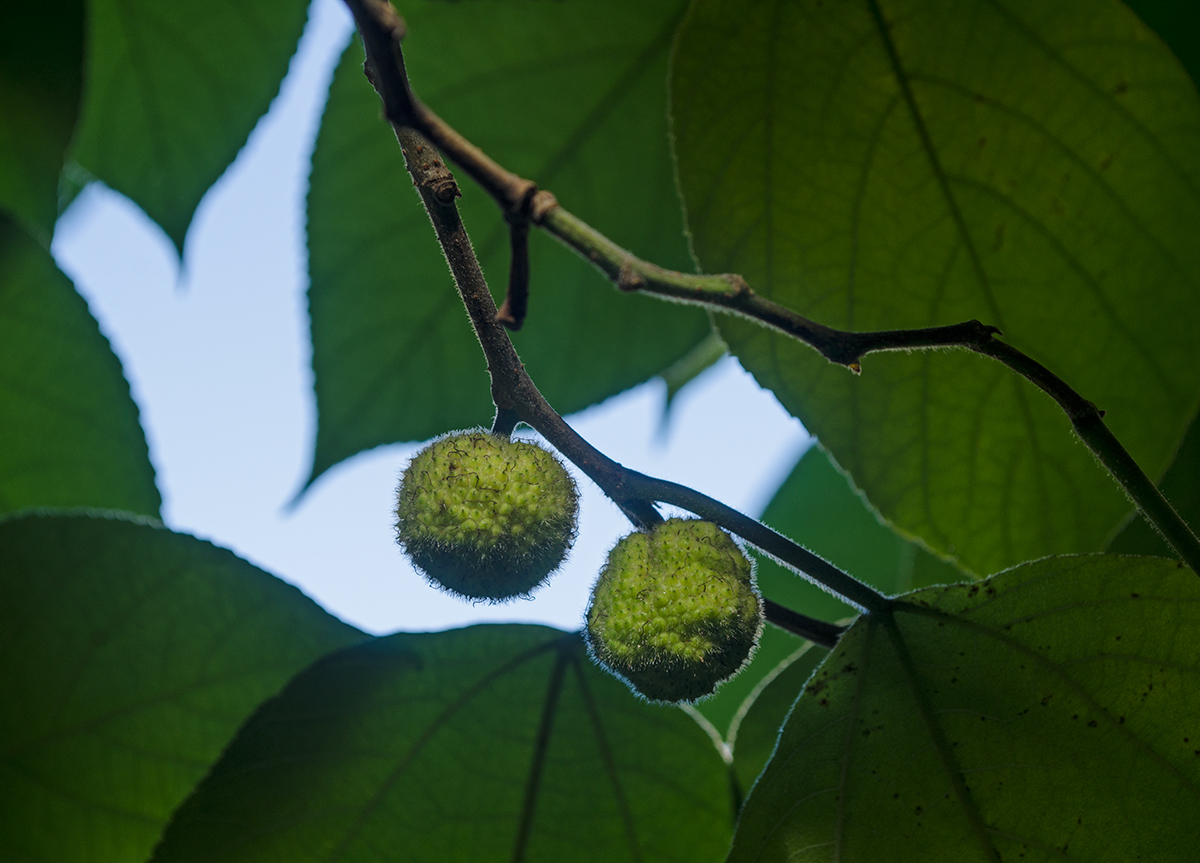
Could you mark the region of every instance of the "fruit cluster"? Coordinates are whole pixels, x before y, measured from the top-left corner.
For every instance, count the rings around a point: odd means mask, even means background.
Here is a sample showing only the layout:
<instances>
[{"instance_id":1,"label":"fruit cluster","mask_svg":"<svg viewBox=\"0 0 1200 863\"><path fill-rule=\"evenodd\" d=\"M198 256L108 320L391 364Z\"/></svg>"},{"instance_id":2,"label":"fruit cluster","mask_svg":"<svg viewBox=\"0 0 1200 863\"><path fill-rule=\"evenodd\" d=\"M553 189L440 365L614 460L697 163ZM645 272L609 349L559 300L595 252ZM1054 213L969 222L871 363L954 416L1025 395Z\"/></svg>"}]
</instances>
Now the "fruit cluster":
<instances>
[{"instance_id":1,"label":"fruit cluster","mask_svg":"<svg viewBox=\"0 0 1200 863\"><path fill-rule=\"evenodd\" d=\"M754 649L763 624L762 602L754 583L751 563L736 543L714 523L693 519L671 519L646 532L628 534L613 548L595 585L587 613L586 638L593 658L649 700L669 702L694 701L707 695L744 665ZM501 601L530 593L559 566L573 542L577 530L578 493L573 479L556 457L539 446L478 430L448 434L419 451L404 472L397 493L395 536L414 564L434 585L466 598Z\"/></svg>"}]
</instances>

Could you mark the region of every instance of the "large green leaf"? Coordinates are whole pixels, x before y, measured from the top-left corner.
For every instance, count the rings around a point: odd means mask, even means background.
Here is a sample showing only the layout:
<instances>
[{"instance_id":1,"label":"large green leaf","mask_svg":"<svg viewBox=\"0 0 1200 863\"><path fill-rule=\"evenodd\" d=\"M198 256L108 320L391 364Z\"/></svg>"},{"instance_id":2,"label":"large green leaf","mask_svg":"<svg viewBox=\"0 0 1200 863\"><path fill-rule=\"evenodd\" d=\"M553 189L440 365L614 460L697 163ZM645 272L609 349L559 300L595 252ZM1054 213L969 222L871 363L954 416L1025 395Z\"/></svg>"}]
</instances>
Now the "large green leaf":
<instances>
[{"instance_id":1,"label":"large green leaf","mask_svg":"<svg viewBox=\"0 0 1200 863\"><path fill-rule=\"evenodd\" d=\"M478 626L436 634L398 634L330 656L298 677L249 722L209 776L176 815L153 859L158 863L199 860L420 861L701 861L722 859L733 825L728 772L705 733L680 710L646 704L588 660L579 635L535 626Z\"/></svg>"},{"instance_id":2,"label":"large green leaf","mask_svg":"<svg viewBox=\"0 0 1200 863\"><path fill-rule=\"evenodd\" d=\"M776 492L761 518L765 523L863 581L890 595L938 583L958 581L966 577L960 570L886 528L818 445L808 449ZM765 596L807 615L831 621L853 616L857 610L763 555L758 557L757 580Z\"/></svg>"},{"instance_id":3,"label":"large green leaf","mask_svg":"<svg viewBox=\"0 0 1200 863\"><path fill-rule=\"evenodd\" d=\"M1200 242L1200 99L1177 60L1126 8L1111 2L1008 0L837 3L703 0L694 6L678 41L673 74L673 130L695 249L706 270L742 272L756 290L828 325L857 330L917 327L976 319L990 323L1106 411L1111 427L1151 476L1161 475L1197 406L1200 378L1194 347L1200 320ZM887 519L981 574L1047 553L1101 548L1129 508L1125 498L1071 435L1067 420L1049 399L993 361L961 352L869 356L860 379L799 344L745 322L722 318L721 333L745 366L815 433Z\"/></svg>"},{"instance_id":4,"label":"large green leaf","mask_svg":"<svg viewBox=\"0 0 1200 863\"><path fill-rule=\"evenodd\" d=\"M36 505L109 507L157 516L161 503L138 415L119 362L82 299L42 246L14 221L0 211L0 441L0 513Z\"/></svg>"},{"instance_id":5,"label":"large green leaf","mask_svg":"<svg viewBox=\"0 0 1200 863\"><path fill-rule=\"evenodd\" d=\"M0 727L0 858L10 862L129 863L146 859L170 815L206 771L252 709L318 656L364 637L330 616L293 588L209 543L113 515L29 514L0 522Z\"/></svg>"},{"instance_id":6,"label":"large green leaf","mask_svg":"<svg viewBox=\"0 0 1200 863\"><path fill-rule=\"evenodd\" d=\"M78 113L83 74L84 0L66 0L62 3L46 4L13 2L0 7L0 205L14 212L48 238L58 215L58 181Z\"/></svg>"},{"instance_id":7,"label":"large green leaf","mask_svg":"<svg viewBox=\"0 0 1200 863\"><path fill-rule=\"evenodd\" d=\"M97 178L131 198L162 227L180 251L194 211L204 194L233 160L278 90L305 22L307 0L172 0L90 0L86 83L83 112L73 157Z\"/></svg>"},{"instance_id":8,"label":"large green leaf","mask_svg":"<svg viewBox=\"0 0 1200 863\"><path fill-rule=\"evenodd\" d=\"M415 89L432 107L502 164L554 191L564 205L644 256L671 267L691 270L667 144L665 76L668 51L683 0L590 2L414 3L403 6L409 30L404 52ZM389 126L380 120L379 100L362 74L363 50L352 44L336 73L315 151L308 204L310 292L318 430L313 477L355 452L393 441L424 439L452 428L483 424L492 418L486 367ZM704 315L618 292L579 258L535 230L531 238L530 316L514 341L538 387L561 413L573 412L648 378L686 353L710 332ZM462 175L462 212L495 295L505 293L509 255L507 229L494 202Z\"/></svg>"},{"instance_id":9,"label":"large green leaf","mask_svg":"<svg viewBox=\"0 0 1200 863\"><path fill-rule=\"evenodd\" d=\"M1194 861L1200 818L1200 741L1194 720L1200 712L1200 580L1182 565L1160 559L1097 555L1046 559L996 576L980 584L932 588L911 595L890 614L861 618L809 682L782 732L777 751L743 809L731 861L997 861L1001 860Z\"/></svg>"}]
</instances>

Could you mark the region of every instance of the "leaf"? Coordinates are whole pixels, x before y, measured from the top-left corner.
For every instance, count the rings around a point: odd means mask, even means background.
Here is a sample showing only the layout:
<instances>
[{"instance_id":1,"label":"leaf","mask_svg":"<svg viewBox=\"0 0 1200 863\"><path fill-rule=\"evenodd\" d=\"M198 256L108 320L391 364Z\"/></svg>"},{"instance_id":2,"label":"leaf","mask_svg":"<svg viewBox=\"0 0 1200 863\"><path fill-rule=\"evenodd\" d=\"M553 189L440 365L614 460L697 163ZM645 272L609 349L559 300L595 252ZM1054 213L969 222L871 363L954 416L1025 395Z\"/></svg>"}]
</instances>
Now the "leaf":
<instances>
[{"instance_id":1,"label":"leaf","mask_svg":"<svg viewBox=\"0 0 1200 863\"><path fill-rule=\"evenodd\" d=\"M1095 555L1046 559L1011 570L979 584L932 588L911 595L886 615L864 617L849 631L808 685L784 727L777 750L743 810L730 860L959 861L984 860L1191 861L1195 854L1195 825L1200 822L1200 740L1194 731L1200 693L1200 579L1180 565L1159 559Z\"/></svg>"},{"instance_id":2,"label":"leaf","mask_svg":"<svg viewBox=\"0 0 1200 863\"><path fill-rule=\"evenodd\" d=\"M388 848L410 861L718 860L727 848L732 818L727 772L707 736L680 710L648 705L587 660L580 637L540 626L480 626L434 634L396 634L328 657L301 675L251 720L191 799L179 810L154 857L156 863L205 859L359 861L389 858Z\"/></svg>"},{"instance_id":3,"label":"leaf","mask_svg":"<svg viewBox=\"0 0 1200 863\"><path fill-rule=\"evenodd\" d=\"M172 811L196 784L252 709L318 656L365 637L327 614L296 590L211 544L117 515L62 513L26 514L0 523L0 690L5 708L0 713L0 858L10 861L138 861L146 859Z\"/></svg>"},{"instance_id":4,"label":"leaf","mask_svg":"<svg viewBox=\"0 0 1200 863\"><path fill-rule=\"evenodd\" d=\"M1151 477L1161 475L1197 407L1200 367L1194 360L1195 333L1200 325L1200 246L1192 236L1200 218L1200 99L1175 58L1127 10L1115 3L976 0L970 2L756 3L704 0L693 7L679 37L672 75L673 132L694 247L705 270L742 272L755 290L827 325L861 331L983 320L1105 410L1112 429ZM805 346L736 319L721 318L720 330L735 355L826 447L888 521L980 574L1048 553L1100 549L1129 510L1127 500L1072 436L1066 418L1051 401L1002 366L964 352L868 356L861 378L826 362Z\"/></svg>"},{"instance_id":5,"label":"leaf","mask_svg":"<svg viewBox=\"0 0 1200 863\"><path fill-rule=\"evenodd\" d=\"M952 565L941 560L886 527L817 445L808 449L774 495L761 520L852 575L890 595L929 585L963 580L966 576ZM765 596L812 617L833 621L853 616L857 610L765 556L758 555L757 580Z\"/></svg>"},{"instance_id":6,"label":"leaf","mask_svg":"<svg viewBox=\"0 0 1200 863\"><path fill-rule=\"evenodd\" d=\"M1159 484L1160 489L1176 510L1193 529L1200 524L1200 423L1193 422L1183 440L1173 462ZM1159 534L1140 514L1135 512L1110 543L1107 550L1114 553L1150 555L1177 558L1176 554Z\"/></svg>"},{"instance_id":7,"label":"leaf","mask_svg":"<svg viewBox=\"0 0 1200 863\"><path fill-rule=\"evenodd\" d=\"M665 431L674 399L682 390L728 354L728 349L715 330L698 343L685 355L659 373L666 387L666 392L660 429Z\"/></svg>"},{"instance_id":8,"label":"leaf","mask_svg":"<svg viewBox=\"0 0 1200 863\"><path fill-rule=\"evenodd\" d=\"M45 249L14 221L0 211L0 441L0 514L29 506L100 506L157 516L161 502L137 412L119 362L82 299Z\"/></svg>"},{"instance_id":9,"label":"leaf","mask_svg":"<svg viewBox=\"0 0 1200 863\"><path fill-rule=\"evenodd\" d=\"M750 661L733 677L721 685L712 696L696 703L694 707L713 727L720 738L728 744L741 716L755 700L765 680L777 674L794 660L797 653L811 643L787 631L768 624L763 630L757 647Z\"/></svg>"},{"instance_id":10,"label":"leaf","mask_svg":"<svg viewBox=\"0 0 1200 863\"><path fill-rule=\"evenodd\" d=\"M82 77L84 26L84 6L82 0L68 0L56 4L10 3L0 8L0 205L17 215L47 244L58 214L58 180L79 110Z\"/></svg>"},{"instance_id":11,"label":"leaf","mask_svg":"<svg viewBox=\"0 0 1200 863\"><path fill-rule=\"evenodd\" d=\"M1193 3L1186 0L1125 0L1128 6L1151 28L1163 39L1180 61L1194 82L1200 78L1200 9Z\"/></svg>"},{"instance_id":12,"label":"leaf","mask_svg":"<svg viewBox=\"0 0 1200 863\"><path fill-rule=\"evenodd\" d=\"M796 650L777 668L775 674L760 681L762 687L745 706L731 732L735 774L744 793L749 791L774 752L781 728L806 682L829 653L810 642Z\"/></svg>"},{"instance_id":13,"label":"leaf","mask_svg":"<svg viewBox=\"0 0 1200 863\"><path fill-rule=\"evenodd\" d=\"M889 594L903 593L914 588L962 580L965 576L960 570L899 536L878 521L878 517L853 490L817 445L808 449L774 495L762 518L764 522L869 584ZM756 702L763 679L777 674L793 660L805 641L773 627L767 627L753 660L711 698L695 706L731 745L739 734L740 717ZM809 616L834 622L855 615L855 609L765 556L756 554L756 582L765 596ZM739 771L740 778L753 780L771 749L763 743L754 756L763 759ZM781 719L798 692L798 687L776 718Z\"/></svg>"},{"instance_id":14,"label":"leaf","mask_svg":"<svg viewBox=\"0 0 1200 863\"><path fill-rule=\"evenodd\" d=\"M90 0L89 7L88 58L83 112L73 156L91 174L132 199L167 233L180 253L191 217L204 194L231 163L278 90L302 30L308 4L302 0L176 0L167 4L153 0Z\"/></svg>"},{"instance_id":15,"label":"leaf","mask_svg":"<svg viewBox=\"0 0 1200 863\"><path fill-rule=\"evenodd\" d=\"M588 2L431 3L415 1L404 6L408 29L404 55L415 89L434 109L498 162L552 190L564 205L640 254L669 267L691 270L667 144L665 77L670 40L684 5L680 0ZM425 439L444 431L488 423L493 415L485 364L391 131L380 118L380 101L362 74L363 50L354 43L337 69L314 154L308 206L311 311L318 432L312 479L342 459L380 444ZM711 327L702 311L674 309L647 297L622 295L581 259L535 230L531 238L530 316L514 341L537 386L561 414L577 411L657 374L707 336ZM508 230L494 202L462 175L460 207L494 294L502 299L509 267Z\"/></svg>"}]
</instances>

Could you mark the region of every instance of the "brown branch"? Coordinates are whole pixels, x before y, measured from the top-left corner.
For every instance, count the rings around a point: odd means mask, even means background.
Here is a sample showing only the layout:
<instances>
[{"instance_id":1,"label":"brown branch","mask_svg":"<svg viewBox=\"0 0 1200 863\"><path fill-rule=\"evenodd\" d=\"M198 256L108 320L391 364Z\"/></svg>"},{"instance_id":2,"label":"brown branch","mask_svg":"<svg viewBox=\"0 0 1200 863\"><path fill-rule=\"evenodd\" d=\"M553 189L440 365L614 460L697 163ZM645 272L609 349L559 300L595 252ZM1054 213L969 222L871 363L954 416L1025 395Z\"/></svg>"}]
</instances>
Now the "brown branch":
<instances>
[{"instance_id":1,"label":"brown branch","mask_svg":"<svg viewBox=\"0 0 1200 863\"><path fill-rule=\"evenodd\" d=\"M527 314L529 290L530 269L528 243L529 223L525 216L510 216L510 241L511 249L508 287L505 299L497 314L497 319L509 330L516 331L521 329Z\"/></svg>"},{"instance_id":2,"label":"brown branch","mask_svg":"<svg viewBox=\"0 0 1200 863\"><path fill-rule=\"evenodd\" d=\"M766 620L779 627L828 649L833 649L844 632L846 627L814 619L798 613L769 599L764 599L764 611Z\"/></svg>"}]
</instances>

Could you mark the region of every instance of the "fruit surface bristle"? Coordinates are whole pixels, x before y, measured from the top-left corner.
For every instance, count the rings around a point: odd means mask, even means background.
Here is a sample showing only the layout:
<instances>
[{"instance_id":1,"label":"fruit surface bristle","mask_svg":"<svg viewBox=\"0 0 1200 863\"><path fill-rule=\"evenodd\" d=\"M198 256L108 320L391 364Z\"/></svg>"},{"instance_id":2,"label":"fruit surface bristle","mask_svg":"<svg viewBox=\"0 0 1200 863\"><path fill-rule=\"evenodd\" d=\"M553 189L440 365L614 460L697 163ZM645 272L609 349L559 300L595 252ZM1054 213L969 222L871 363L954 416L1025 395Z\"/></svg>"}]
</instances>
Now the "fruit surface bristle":
<instances>
[{"instance_id":1,"label":"fruit surface bristle","mask_svg":"<svg viewBox=\"0 0 1200 863\"><path fill-rule=\"evenodd\" d=\"M432 442L410 461L397 490L396 539L415 565L434 585L466 598L500 601L527 594L543 582L561 563L575 538L579 498L574 481L556 456L534 443L512 440L481 430L449 434Z\"/></svg>"},{"instance_id":2,"label":"fruit surface bristle","mask_svg":"<svg viewBox=\"0 0 1200 863\"><path fill-rule=\"evenodd\" d=\"M738 671L752 653L762 626L762 602L754 583L751 563L735 542L716 525L702 520L670 519L649 532L636 532L625 537L613 548L594 588L587 614L587 638L593 657L651 701L690 702L710 694L723 681Z\"/></svg>"}]
</instances>

